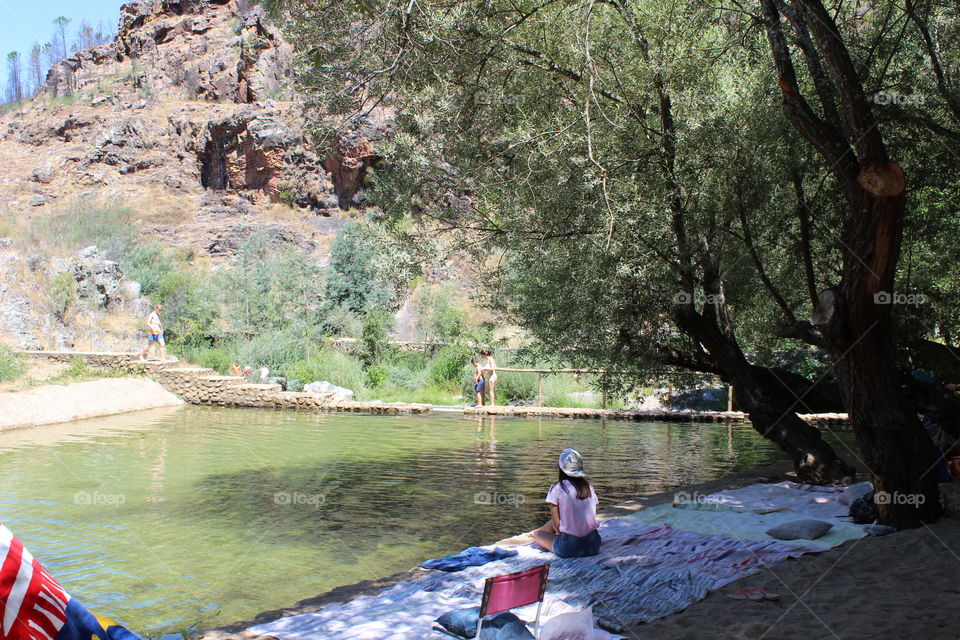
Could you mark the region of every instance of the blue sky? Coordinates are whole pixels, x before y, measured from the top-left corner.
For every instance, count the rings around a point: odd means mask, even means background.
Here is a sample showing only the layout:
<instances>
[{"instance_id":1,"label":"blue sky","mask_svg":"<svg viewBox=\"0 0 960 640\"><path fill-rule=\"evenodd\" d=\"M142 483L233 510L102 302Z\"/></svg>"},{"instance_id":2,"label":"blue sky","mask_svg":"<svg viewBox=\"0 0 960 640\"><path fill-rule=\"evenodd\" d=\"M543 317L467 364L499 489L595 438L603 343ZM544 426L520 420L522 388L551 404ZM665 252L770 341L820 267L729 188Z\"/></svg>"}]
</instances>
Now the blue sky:
<instances>
[{"instance_id":1,"label":"blue sky","mask_svg":"<svg viewBox=\"0 0 960 640\"><path fill-rule=\"evenodd\" d=\"M119 16L119 9L124 0L0 0L0 54L3 64L1 86L6 84L6 57L9 52L16 50L26 57L35 41L42 44L50 40L53 30L53 20L62 15L71 19L70 36L74 36L77 27L82 19L86 18L89 23L94 26L102 19L107 30L115 31Z\"/></svg>"}]
</instances>

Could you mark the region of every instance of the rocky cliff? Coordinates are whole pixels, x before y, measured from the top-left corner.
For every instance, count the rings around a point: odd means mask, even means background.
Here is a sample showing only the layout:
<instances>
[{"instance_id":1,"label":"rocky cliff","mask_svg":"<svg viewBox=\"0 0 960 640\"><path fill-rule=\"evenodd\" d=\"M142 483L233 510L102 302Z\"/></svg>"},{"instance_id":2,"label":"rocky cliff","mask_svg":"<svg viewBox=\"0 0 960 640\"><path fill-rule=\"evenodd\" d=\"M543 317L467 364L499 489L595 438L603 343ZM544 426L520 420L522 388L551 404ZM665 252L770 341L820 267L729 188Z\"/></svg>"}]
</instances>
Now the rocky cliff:
<instances>
[{"instance_id":1,"label":"rocky cliff","mask_svg":"<svg viewBox=\"0 0 960 640\"><path fill-rule=\"evenodd\" d=\"M218 239L231 233L231 225L247 228L267 221L254 219L275 203L284 203L315 215L334 215L360 201L358 194L367 165L377 158L369 139L353 136L331 149L316 150L302 130L301 107L292 93L293 49L269 23L261 7L246 0L143 0L123 5L115 42L76 53L51 68L39 97L0 117L0 158L10 170L0 178L0 199L8 211L27 216L79 197L105 197L115 202L153 202L158 193L167 199L166 206L194 213L158 230L174 244L193 245L201 249L219 246ZM287 234L308 248L310 224L290 227Z\"/></svg>"},{"instance_id":2,"label":"rocky cliff","mask_svg":"<svg viewBox=\"0 0 960 640\"><path fill-rule=\"evenodd\" d=\"M367 166L377 158L372 141L361 134L351 135L330 149L317 149L303 129L302 106L292 91L294 77L293 50L258 5L246 0L139 0L122 6L116 38L112 43L80 51L51 68L39 95L0 117L0 236L13 236L0 253L0 340L22 347L69 347L78 339L78 332L57 318L55 301L45 299L59 274L71 272L82 294L93 279L105 280L97 265L73 268L79 247L49 247L30 235L49 221L84 209L85 203L132 208L142 234L215 261L231 255L253 231L264 231L278 242L293 242L306 252L323 253L351 208L362 202L361 187ZM85 300L82 307L93 327L96 314L141 312L135 297L108 292L106 300ZM115 347L132 334L132 316L115 337L95 333L95 347ZM377 125L367 128L372 137L384 129ZM120 273L111 282L123 282Z\"/></svg>"}]
</instances>

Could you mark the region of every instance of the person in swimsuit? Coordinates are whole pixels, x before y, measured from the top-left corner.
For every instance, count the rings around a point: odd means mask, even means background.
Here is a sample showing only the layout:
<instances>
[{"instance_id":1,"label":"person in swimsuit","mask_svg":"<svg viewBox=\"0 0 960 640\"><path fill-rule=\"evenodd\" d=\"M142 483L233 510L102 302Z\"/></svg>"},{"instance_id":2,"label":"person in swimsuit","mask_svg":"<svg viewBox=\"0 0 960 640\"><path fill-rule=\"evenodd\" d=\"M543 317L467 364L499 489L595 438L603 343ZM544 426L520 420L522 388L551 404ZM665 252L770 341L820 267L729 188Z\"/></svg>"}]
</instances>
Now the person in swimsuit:
<instances>
[{"instance_id":1,"label":"person in swimsuit","mask_svg":"<svg viewBox=\"0 0 960 640\"><path fill-rule=\"evenodd\" d=\"M161 304L156 304L153 310L149 315L147 319L148 333L148 339L147 344L139 356L140 361L145 361L150 349L154 344L158 345L160 352L160 360L166 360L165 348L165 344L163 332L163 326L158 313L162 310Z\"/></svg>"},{"instance_id":2,"label":"person in swimsuit","mask_svg":"<svg viewBox=\"0 0 960 640\"><path fill-rule=\"evenodd\" d=\"M491 350L487 349L483 349L480 353L482 359L480 365L485 381L485 385L488 391L489 402L490 406L495 406L495 388L497 379L496 366L495 360L493 359Z\"/></svg>"},{"instance_id":3,"label":"person in swimsuit","mask_svg":"<svg viewBox=\"0 0 960 640\"><path fill-rule=\"evenodd\" d=\"M485 382L478 357L471 358L471 363L474 368L474 390L476 394L476 405L481 407L484 403L484 394L483 394Z\"/></svg>"}]
</instances>

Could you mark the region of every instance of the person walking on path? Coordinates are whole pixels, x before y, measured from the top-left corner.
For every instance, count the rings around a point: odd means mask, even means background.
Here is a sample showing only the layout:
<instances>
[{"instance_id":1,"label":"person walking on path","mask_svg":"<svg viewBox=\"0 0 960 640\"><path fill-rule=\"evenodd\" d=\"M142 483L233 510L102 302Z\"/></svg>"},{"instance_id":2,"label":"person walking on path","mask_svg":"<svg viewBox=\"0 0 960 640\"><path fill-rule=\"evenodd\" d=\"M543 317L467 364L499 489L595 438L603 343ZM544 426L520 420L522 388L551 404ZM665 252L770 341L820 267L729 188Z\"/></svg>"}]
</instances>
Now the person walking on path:
<instances>
[{"instance_id":1,"label":"person walking on path","mask_svg":"<svg viewBox=\"0 0 960 640\"><path fill-rule=\"evenodd\" d=\"M487 349L483 349L480 353L482 359L480 365L485 381L485 385L488 391L489 403L490 406L495 406L495 389L497 380L496 363L492 356L491 350Z\"/></svg>"},{"instance_id":2,"label":"person walking on path","mask_svg":"<svg viewBox=\"0 0 960 640\"><path fill-rule=\"evenodd\" d=\"M546 497L546 502L550 504L551 520L531 533L536 544L562 558L598 555L601 542L596 519L597 495L584 475L582 456L575 449L567 448L561 452L558 462L558 482L552 485Z\"/></svg>"},{"instance_id":3,"label":"person walking on path","mask_svg":"<svg viewBox=\"0 0 960 640\"><path fill-rule=\"evenodd\" d=\"M162 309L161 304L156 304L152 312L148 315L147 320L148 331L147 338L147 343L140 355L139 360L144 362L152 345L157 344L160 351L160 360L166 360L165 345L163 327L159 314Z\"/></svg>"}]
</instances>

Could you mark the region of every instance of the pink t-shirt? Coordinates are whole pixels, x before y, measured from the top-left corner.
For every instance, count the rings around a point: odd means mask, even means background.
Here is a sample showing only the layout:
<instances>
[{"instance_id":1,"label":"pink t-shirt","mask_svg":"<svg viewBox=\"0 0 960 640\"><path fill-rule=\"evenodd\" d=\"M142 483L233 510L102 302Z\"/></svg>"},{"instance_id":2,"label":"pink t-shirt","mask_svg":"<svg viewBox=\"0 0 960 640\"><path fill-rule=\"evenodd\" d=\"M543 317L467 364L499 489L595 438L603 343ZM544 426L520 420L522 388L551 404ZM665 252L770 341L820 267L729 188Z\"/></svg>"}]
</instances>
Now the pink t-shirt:
<instances>
[{"instance_id":1,"label":"pink t-shirt","mask_svg":"<svg viewBox=\"0 0 960 640\"><path fill-rule=\"evenodd\" d=\"M558 506L560 519L560 532L575 536L582 537L597 529L596 510L598 499L591 485L589 498L578 500L576 488L570 481L564 479L562 488L560 481L552 485L546 497L546 502Z\"/></svg>"}]
</instances>

